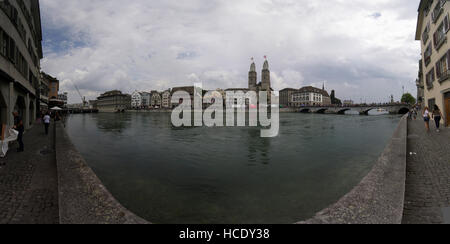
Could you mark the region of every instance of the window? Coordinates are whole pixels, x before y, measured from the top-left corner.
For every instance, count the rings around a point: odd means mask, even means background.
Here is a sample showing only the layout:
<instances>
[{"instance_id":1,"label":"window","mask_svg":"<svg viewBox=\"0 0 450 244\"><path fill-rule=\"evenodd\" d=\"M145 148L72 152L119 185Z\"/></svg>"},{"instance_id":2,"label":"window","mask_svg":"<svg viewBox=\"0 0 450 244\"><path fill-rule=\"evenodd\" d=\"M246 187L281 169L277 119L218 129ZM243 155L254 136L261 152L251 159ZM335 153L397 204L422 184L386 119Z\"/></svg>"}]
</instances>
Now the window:
<instances>
[{"instance_id":1,"label":"window","mask_svg":"<svg viewBox=\"0 0 450 244\"><path fill-rule=\"evenodd\" d=\"M424 53L425 66L429 66L427 65L431 62L432 48L431 44L429 44Z\"/></svg>"},{"instance_id":2,"label":"window","mask_svg":"<svg viewBox=\"0 0 450 244\"><path fill-rule=\"evenodd\" d=\"M446 35L449 30L449 20L448 15L447 15L439 26L437 30L434 34L433 39L434 37L434 45L436 49L439 49L444 43L447 39Z\"/></svg>"},{"instance_id":3,"label":"window","mask_svg":"<svg viewBox=\"0 0 450 244\"><path fill-rule=\"evenodd\" d=\"M430 110L433 110L434 105L436 104L436 100L434 99L429 99L428 102L428 106Z\"/></svg>"},{"instance_id":4,"label":"window","mask_svg":"<svg viewBox=\"0 0 450 244\"><path fill-rule=\"evenodd\" d=\"M450 76L449 65L450 67L450 49L436 64L436 73L437 79L441 82L448 79Z\"/></svg>"},{"instance_id":5,"label":"window","mask_svg":"<svg viewBox=\"0 0 450 244\"><path fill-rule=\"evenodd\" d=\"M433 83L435 79L434 69L433 67L430 71L430 72L427 73L426 78L427 88L429 89L433 88Z\"/></svg>"},{"instance_id":6,"label":"window","mask_svg":"<svg viewBox=\"0 0 450 244\"><path fill-rule=\"evenodd\" d=\"M7 36L5 32L0 28L0 54L6 57L7 55Z\"/></svg>"},{"instance_id":7,"label":"window","mask_svg":"<svg viewBox=\"0 0 450 244\"><path fill-rule=\"evenodd\" d=\"M425 16L428 16L429 13L431 8L432 1L431 1L425 6L424 11Z\"/></svg>"},{"instance_id":8,"label":"window","mask_svg":"<svg viewBox=\"0 0 450 244\"><path fill-rule=\"evenodd\" d=\"M24 57L23 56L17 48L16 53L16 61L15 66L18 71L22 74L24 78L29 79L28 73L29 69L28 68L28 64Z\"/></svg>"},{"instance_id":9,"label":"window","mask_svg":"<svg viewBox=\"0 0 450 244\"><path fill-rule=\"evenodd\" d=\"M443 11L443 7L446 1L447 0L438 0L436 5L434 9L433 8L432 17L433 23L436 23L438 19L442 13Z\"/></svg>"},{"instance_id":10,"label":"window","mask_svg":"<svg viewBox=\"0 0 450 244\"><path fill-rule=\"evenodd\" d=\"M7 46L8 50L7 49L8 53L8 57L13 64L17 63L16 62L16 47L15 42L12 38L8 37L9 45Z\"/></svg>"},{"instance_id":11,"label":"window","mask_svg":"<svg viewBox=\"0 0 450 244\"><path fill-rule=\"evenodd\" d=\"M429 21L422 35L422 40L424 45L426 44L429 38L430 27L430 23Z\"/></svg>"}]
</instances>

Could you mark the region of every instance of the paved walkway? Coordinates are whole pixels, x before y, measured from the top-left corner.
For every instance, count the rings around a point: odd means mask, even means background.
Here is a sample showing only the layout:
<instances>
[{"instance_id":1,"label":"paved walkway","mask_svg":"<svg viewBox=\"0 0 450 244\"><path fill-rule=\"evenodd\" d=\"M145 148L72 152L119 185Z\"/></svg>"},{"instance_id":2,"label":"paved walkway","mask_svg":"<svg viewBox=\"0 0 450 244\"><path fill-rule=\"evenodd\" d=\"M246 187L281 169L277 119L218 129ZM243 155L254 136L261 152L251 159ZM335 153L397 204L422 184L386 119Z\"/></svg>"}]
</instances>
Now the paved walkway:
<instances>
[{"instance_id":1,"label":"paved walkway","mask_svg":"<svg viewBox=\"0 0 450 244\"><path fill-rule=\"evenodd\" d=\"M43 125L36 125L24 135L25 153L16 153L17 144L12 145L6 158L0 160L1 163L6 163L6 165L0 167L0 224L54 224L59 222L58 213L57 173L55 159L55 155L51 145L51 136L45 136Z\"/></svg>"},{"instance_id":2,"label":"paved walkway","mask_svg":"<svg viewBox=\"0 0 450 244\"><path fill-rule=\"evenodd\" d=\"M449 220L444 219L443 209L450 207L450 128L443 128L440 133L436 133L434 123L430 123L431 131L428 135L425 131L424 123L418 120L409 122L408 135L408 148L407 169L406 192L405 205L403 221L404 224L433 224L448 223Z\"/></svg>"}]
</instances>

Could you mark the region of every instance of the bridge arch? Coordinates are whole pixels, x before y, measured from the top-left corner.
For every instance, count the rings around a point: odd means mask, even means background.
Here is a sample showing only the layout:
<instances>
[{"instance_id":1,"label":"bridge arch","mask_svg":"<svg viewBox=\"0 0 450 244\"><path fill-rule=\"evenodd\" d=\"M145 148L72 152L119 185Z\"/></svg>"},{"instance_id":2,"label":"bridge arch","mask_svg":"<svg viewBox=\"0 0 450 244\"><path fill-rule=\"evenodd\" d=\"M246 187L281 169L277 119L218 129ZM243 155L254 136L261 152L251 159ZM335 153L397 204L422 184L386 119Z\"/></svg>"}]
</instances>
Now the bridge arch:
<instances>
[{"instance_id":1,"label":"bridge arch","mask_svg":"<svg viewBox=\"0 0 450 244\"><path fill-rule=\"evenodd\" d=\"M300 110L300 113L309 113L312 111L308 108L304 108Z\"/></svg>"},{"instance_id":2,"label":"bridge arch","mask_svg":"<svg viewBox=\"0 0 450 244\"><path fill-rule=\"evenodd\" d=\"M316 113L321 114L325 114L328 109L326 108L320 108L322 109L318 109L316 112Z\"/></svg>"},{"instance_id":3,"label":"bridge arch","mask_svg":"<svg viewBox=\"0 0 450 244\"><path fill-rule=\"evenodd\" d=\"M368 108L370 109L366 109L361 112L361 114L365 115L369 115L369 112L378 108Z\"/></svg>"},{"instance_id":4,"label":"bridge arch","mask_svg":"<svg viewBox=\"0 0 450 244\"><path fill-rule=\"evenodd\" d=\"M398 114L399 114L403 115L408 113L410 109L406 107L402 107L398 112Z\"/></svg>"},{"instance_id":5,"label":"bridge arch","mask_svg":"<svg viewBox=\"0 0 450 244\"><path fill-rule=\"evenodd\" d=\"M347 109L342 109L337 112L339 114L344 115L345 113L346 112L352 110L349 108L345 108Z\"/></svg>"}]
</instances>

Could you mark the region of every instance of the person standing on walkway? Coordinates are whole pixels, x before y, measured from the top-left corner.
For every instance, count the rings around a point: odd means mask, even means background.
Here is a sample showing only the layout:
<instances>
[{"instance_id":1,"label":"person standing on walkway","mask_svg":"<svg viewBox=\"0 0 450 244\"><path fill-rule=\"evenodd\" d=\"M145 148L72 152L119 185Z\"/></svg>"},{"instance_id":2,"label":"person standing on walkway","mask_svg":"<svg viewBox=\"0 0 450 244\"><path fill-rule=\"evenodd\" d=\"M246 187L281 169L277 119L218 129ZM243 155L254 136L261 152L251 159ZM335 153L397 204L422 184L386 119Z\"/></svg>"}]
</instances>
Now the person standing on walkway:
<instances>
[{"instance_id":1,"label":"person standing on walkway","mask_svg":"<svg viewBox=\"0 0 450 244\"><path fill-rule=\"evenodd\" d=\"M48 112L47 112L43 118L44 125L45 127L45 132L47 136L49 133L49 129L51 118Z\"/></svg>"},{"instance_id":2,"label":"person standing on walkway","mask_svg":"<svg viewBox=\"0 0 450 244\"><path fill-rule=\"evenodd\" d=\"M18 148L17 152L24 152L24 146L23 139L24 127L22 118L17 111L13 113L14 119L14 125L13 129L17 130L19 132L18 137L19 148Z\"/></svg>"},{"instance_id":3,"label":"person standing on walkway","mask_svg":"<svg viewBox=\"0 0 450 244\"><path fill-rule=\"evenodd\" d=\"M434 108L432 113L433 117L434 120L436 125L437 131L438 132L440 132L440 123L442 116L442 114L438 106L436 105L434 105Z\"/></svg>"},{"instance_id":4,"label":"person standing on walkway","mask_svg":"<svg viewBox=\"0 0 450 244\"><path fill-rule=\"evenodd\" d=\"M430 120L430 114L429 109L430 108L426 107L425 106L423 116L425 123L425 125L427 132L430 132L430 128L429 124Z\"/></svg>"}]
</instances>

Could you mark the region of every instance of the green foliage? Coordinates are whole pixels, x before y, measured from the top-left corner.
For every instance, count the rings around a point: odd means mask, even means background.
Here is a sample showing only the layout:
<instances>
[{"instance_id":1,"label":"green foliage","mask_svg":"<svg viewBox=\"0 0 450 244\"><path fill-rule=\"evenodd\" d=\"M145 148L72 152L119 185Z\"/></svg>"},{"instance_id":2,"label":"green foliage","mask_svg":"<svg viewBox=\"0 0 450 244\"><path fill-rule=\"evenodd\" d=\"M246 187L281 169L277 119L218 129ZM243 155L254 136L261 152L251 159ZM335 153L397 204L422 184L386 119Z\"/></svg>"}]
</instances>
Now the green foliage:
<instances>
[{"instance_id":1,"label":"green foliage","mask_svg":"<svg viewBox=\"0 0 450 244\"><path fill-rule=\"evenodd\" d=\"M410 105L416 104L416 99L409 93L405 93L407 94L404 94L401 100L402 104L403 103L412 104Z\"/></svg>"}]
</instances>

